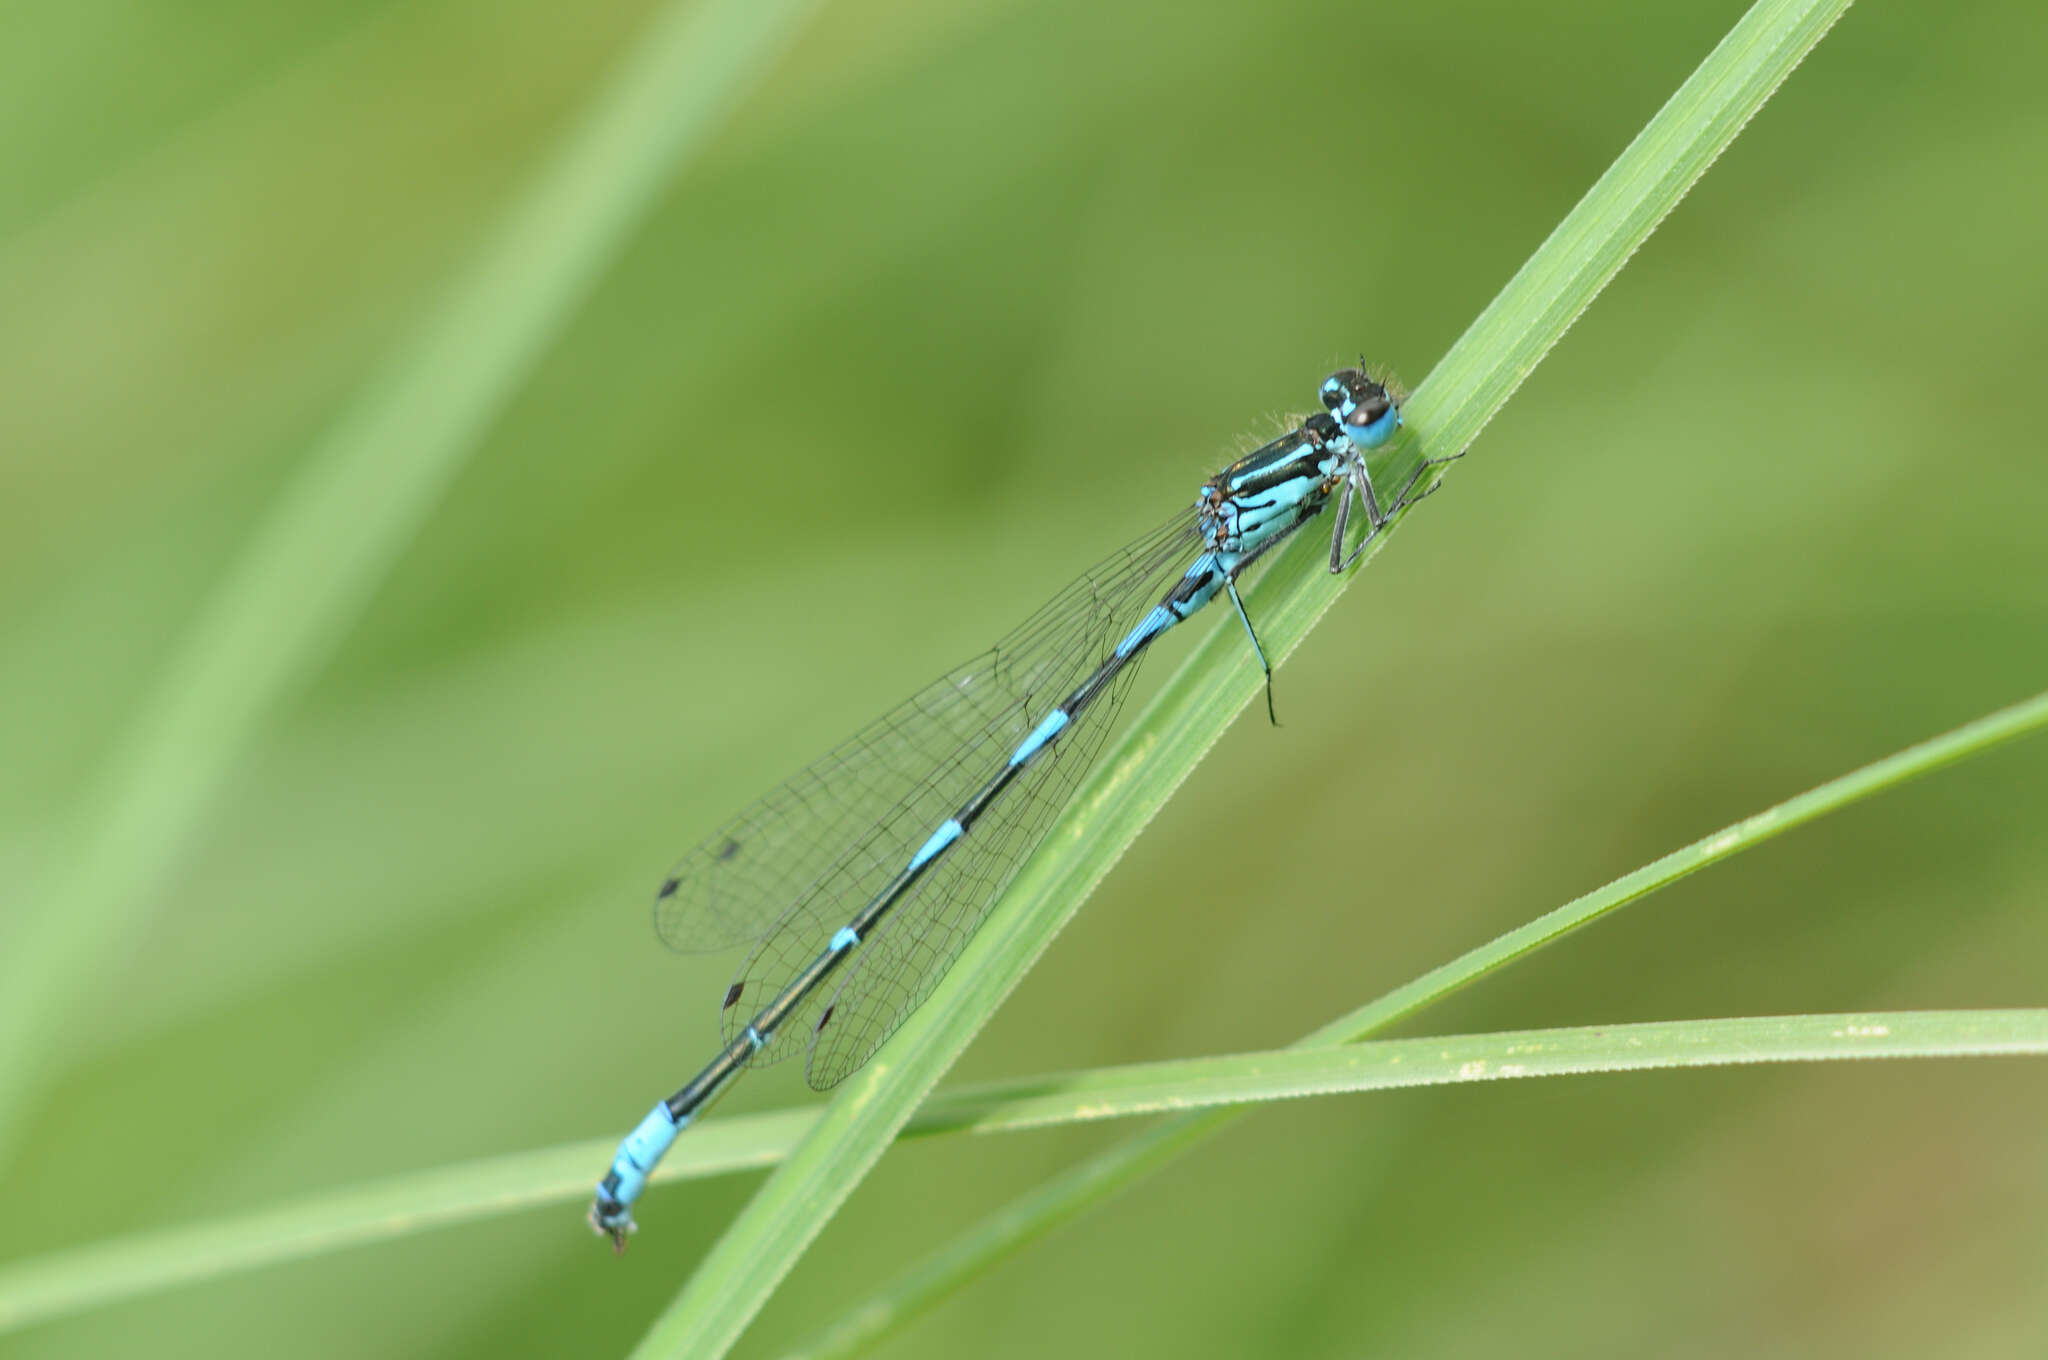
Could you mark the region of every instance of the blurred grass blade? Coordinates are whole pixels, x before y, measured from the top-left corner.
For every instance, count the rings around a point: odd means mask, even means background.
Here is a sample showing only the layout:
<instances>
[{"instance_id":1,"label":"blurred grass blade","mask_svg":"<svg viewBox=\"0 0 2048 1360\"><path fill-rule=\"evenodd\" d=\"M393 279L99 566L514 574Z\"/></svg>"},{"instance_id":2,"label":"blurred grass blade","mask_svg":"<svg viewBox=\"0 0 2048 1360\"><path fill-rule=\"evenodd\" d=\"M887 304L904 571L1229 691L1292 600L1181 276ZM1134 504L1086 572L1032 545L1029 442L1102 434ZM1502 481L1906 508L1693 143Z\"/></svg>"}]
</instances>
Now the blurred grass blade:
<instances>
[{"instance_id":1,"label":"blurred grass blade","mask_svg":"<svg viewBox=\"0 0 2048 1360\"><path fill-rule=\"evenodd\" d=\"M1215 629L1109 754L945 980L875 1061L852 1079L811 1134L736 1220L637 1350L642 1356L711 1356L729 1348L812 1239L1043 949L1257 689L1255 669L1244 665L1238 640ZM1845 9L1849 0L1758 0L1457 342L1409 403L1407 420L1425 449L1441 454L1465 448L1554 343ZM1340 592L1344 582L1314 569L1315 546L1303 539L1254 588L1267 645L1284 658Z\"/></svg>"},{"instance_id":2,"label":"blurred grass blade","mask_svg":"<svg viewBox=\"0 0 2048 1360\"><path fill-rule=\"evenodd\" d=\"M1498 1033L1237 1055L1062 1074L965 1088L934 1099L905 1127L904 1136L954 1132L1004 1132L1245 1102L1502 1079L1756 1063L1888 1058L2048 1054L2048 1010L1988 1010L1691 1021ZM90 1246L0 1270L0 1333L171 1286L455 1223L588 1195L591 1163L613 1150L607 1139L445 1168L321 1195L277 1209ZM681 1144L659 1180L699 1177L771 1165L785 1157L819 1113L801 1110L719 1121Z\"/></svg>"},{"instance_id":3,"label":"blurred grass blade","mask_svg":"<svg viewBox=\"0 0 2048 1360\"><path fill-rule=\"evenodd\" d=\"M1511 931L1297 1041L1290 1051L1350 1044L1399 1021L1509 963L1688 875L1871 795L2048 727L2048 693L2044 693L1815 788L1691 844ZM921 1262L815 1342L804 1354L851 1354L892 1332L1001 1259L1216 1134L1242 1112L1225 1110L1173 1118L1087 1161L1018 1199Z\"/></svg>"},{"instance_id":4,"label":"blurred grass blade","mask_svg":"<svg viewBox=\"0 0 2048 1360\"><path fill-rule=\"evenodd\" d=\"M1445 452L1466 447L1577 318L1849 6L1851 0L1757 0L1456 342L1403 411L1408 423L1425 432L1430 449Z\"/></svg>"},{"instance_id":5,"label":"blurred grass blade","mask_svg":"<svg viewBox=\"0 0 2048 1360\"><path fill-rule=\"evenodd\" d=\"M1829 781L1701 839L1613 881L1422 976L1306 1038L1301 1044L1350 1042L1379 1031L1549 943L1700 870L1863 799L2048 727L2048 692L2044 692Z\"/></svg>"},{"instance_id":6,"label":"blurred grass blade","mask_svg":"<svg viewBox=\"0 0 2048 1360\"><path fill-rule=\"evenodd\" d=\"M161 1290L546 1204L579 1201L590 1195L593 1164L604 1165L618 1145L615 1135L548 1149L474 1161L310 1195L269 1209L123 1237L0 1266L0 1334ZM704 1177L770 1166L781 1160L816 1116L816 1110L802 1109L713 1121L674 1148L658 1179Z\"/></svg>"},{"instance_id":7,"label":"blurred grass blade","mask_svg":"<svg viewBox=\"0 0 2048 1360\"><path fill-rule=\"evenodd\" d=\"M531 366L564 325L686 156L695 151L788 39L813 0L676 0L664 7L440 302L372 376L355 402L307 455L302 469L203 607L167 673L112 751L107 767L79 807L42 892L0 956L0 1163L61 1040L64 1019L98 971L112 967L119 943L139 928L162 882L272 705L313 669L343 634Z\"/></svg>"},{"instance_id":8,"label":"blurred grass blade","mask_svg":"<svg viewBox=\"0 0 2048 1360\"><path fill-rule=\"evenodd\" d=\"M1358 1042L1547 944L1691 874L1877 793L2048 727L2048 691L1856 770L1694 842L1484 945L1298 1040L1293 1049L1321 1048ZM1073 1168L1016 1200L923 1260L821 1337L806 1354L852 1354L897 1329L1003 1258L1215 1135L1244 1112L1216 1110L1169 1119Z\"/></svg>"}]
</instances>

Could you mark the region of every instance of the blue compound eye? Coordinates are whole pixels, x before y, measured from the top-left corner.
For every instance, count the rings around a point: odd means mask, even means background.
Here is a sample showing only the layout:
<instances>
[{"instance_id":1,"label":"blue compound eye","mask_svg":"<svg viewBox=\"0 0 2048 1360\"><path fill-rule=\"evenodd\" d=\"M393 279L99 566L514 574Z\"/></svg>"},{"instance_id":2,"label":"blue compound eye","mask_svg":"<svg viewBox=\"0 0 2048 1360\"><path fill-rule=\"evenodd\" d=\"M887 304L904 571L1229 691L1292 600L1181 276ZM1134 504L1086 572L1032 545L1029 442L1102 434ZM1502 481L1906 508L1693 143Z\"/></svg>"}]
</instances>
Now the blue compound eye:
<instances>
[{"instance_id":1,"label":"blue compound eye","mask_svg":"<svg viewBox=\"0 0 2048 1360\"><path fill-rule=\"evenodd\" d=\"M1347 433L1356 445L1366 448L1376 447L1387 442L1400 424L1399 411L1382 392L1376 402L1360 404L1344 422Z\"/></svg>"}]
</instances>

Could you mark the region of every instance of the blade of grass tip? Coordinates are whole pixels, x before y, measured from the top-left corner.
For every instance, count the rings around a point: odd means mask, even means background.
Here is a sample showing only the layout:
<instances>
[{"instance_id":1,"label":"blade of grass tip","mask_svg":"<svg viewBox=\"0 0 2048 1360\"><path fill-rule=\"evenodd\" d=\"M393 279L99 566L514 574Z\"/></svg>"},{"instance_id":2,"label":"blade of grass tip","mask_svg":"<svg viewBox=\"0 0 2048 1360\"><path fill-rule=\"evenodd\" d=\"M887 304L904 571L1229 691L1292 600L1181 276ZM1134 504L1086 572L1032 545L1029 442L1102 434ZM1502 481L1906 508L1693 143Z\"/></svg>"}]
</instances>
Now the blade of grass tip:
<instances>
[{"instance_id":1,"label":"blade of grass tip","mask_svg":"<svg viewBox=\"0 0 2048 1360\"><path fill-rule=\"evenodd\" d=\"M2048 1010L1989 1010L1711 1020L1510 1032L1235 1055L1058 1074L984 1084L944 1093L927 1104L903 1131L903 1137L965 1132L995 1133L1228 1104L1497 1079L1793 1061L2048 1053ZM608 1138L473 1162L328 1191L273 1208L130 1236L0 1268L0 1334L162 1289L476 1219L584 1197L589 1189L588 1165L613 1147ZM677 1150L658 1180L701 1177L770 1166L785 1156L819 1112L792 1110L720 1121Z\"/></svg>"},{"instance_id":2,"label":"blade of grass tip","mask_svg":"<svg viewBox=\"0 0 2048 1360\"><path fill-rule=\"evenodd\" d=\"M643 1340L636 1354L708 1356L725 1352L919 1103L1120 854L1259 687L1214 630L1111 751L950 973L877 1059L857 1075L789 1161L768 1181ZM1848 0L1758 0L1452 348L1406 408L1409 426L1429 451L1462 450L1847 6ZM1335 599L1345 582L1308 568L1314 545L1298 541L1257 585L1258 610L1269 645L1283 658Z\"/></svg>"},{"instance_id":3,"label":"blade of grass tip","mask_svg":"<svg viewBox=\"0 0 2048 1360\"><path fill-rule=\"evenodd\" d=\"M1848 8L1851 0L1758 0L1680 87L1459 339L1404 410L1404 418L1429 435L1431 449L1464 449L1604 287Z\"/></svg>"},{"instance_id":4,"label":"blade of grass tip","mask_svg":"<svg viewBox=\"0 0 2048 1360\"><path fill-rule=\"evenodd\" d=\"M1490 942L1307 1035L1293 1047L1301 1049L1347 1044L1380 1031L1504 966L1673 882L1874 794L2048 728L2048 691L1837 778L1694 842ZM1243 1112L1218 1110L1172 1118L1090 1159L1014 1201L911 1268L798 1352L816 1357L853 1355L898 1329L1006 1257L1218 1133Z\"/></svg>"},{"instance_id":5,"label":"blade of grass tip","mask_svg":"<svg viewBox=\"0 0 2048 1360\"><path fill-rule=\"evenodd\" d=\"M166 872L191 837L268 709L316 666L342 635L537 357L568 319L657 196L788 40L815 0L675 0L659 12L548 161L420 327L393 350L353 404L307 456L303 468L206 603L155 693L142 705L62 840L48 883L0 959L0 1162L61 1039L63 1020L120 939L138 929Z\"/></svg>"}]
</instances>

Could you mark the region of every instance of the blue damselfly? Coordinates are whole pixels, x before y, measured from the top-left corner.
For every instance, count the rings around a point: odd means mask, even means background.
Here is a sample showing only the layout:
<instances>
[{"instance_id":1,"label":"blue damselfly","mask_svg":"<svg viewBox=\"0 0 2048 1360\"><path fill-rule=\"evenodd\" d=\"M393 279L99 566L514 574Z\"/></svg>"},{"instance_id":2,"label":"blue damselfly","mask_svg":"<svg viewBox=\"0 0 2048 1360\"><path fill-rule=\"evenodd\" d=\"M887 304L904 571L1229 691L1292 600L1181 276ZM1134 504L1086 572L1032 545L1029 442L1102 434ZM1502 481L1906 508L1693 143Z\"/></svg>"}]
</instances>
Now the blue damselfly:
<instances>
[{"instance_id":1,"label":"blue damselfly","mask_svg":"<svg viewBox=\"0 0 2048 1360\"><path fill-rule=\"evenodd\" d=\"M698 1075L656 1107L624 1141L598 1187L589 1222L619 1249L635 1226L630 1209L665 1150L745 1069L792 1055L805 1035L809 1084L826 1090L859 1068L934 988L1091 765L1147 647L1220 594L1229 599L1265 672L1271 717L1271 669L1236 586L1244 571L1337 500L1328 567L1342 573L1401 509L1434 461L1424 461L1389 507L1380 505L1364 455L1388 443L1402 423L1397 395L1361 369L1342 369L1321 386L1322 411L1207 480L1191 505L1082 576L990 650L937 681L765 797L676 862L655 900L656 931L670 947L694 953L752 943L720 1006L724 1047ZM1369 527L1348 554L1343 541L1355 506Z\"/></svg>"}]
</instances>

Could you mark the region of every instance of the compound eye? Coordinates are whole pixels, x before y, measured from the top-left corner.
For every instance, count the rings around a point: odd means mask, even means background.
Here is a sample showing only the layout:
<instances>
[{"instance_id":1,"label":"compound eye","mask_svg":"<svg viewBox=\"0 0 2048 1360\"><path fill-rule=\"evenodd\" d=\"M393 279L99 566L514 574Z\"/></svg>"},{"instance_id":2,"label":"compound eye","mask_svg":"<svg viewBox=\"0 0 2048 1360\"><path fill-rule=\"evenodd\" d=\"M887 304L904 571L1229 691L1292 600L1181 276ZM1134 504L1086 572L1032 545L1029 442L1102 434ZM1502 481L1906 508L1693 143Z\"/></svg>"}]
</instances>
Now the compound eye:
<instances>
[{"instance_id":1,"label":"compound eye","mask_svg":"<svg viewBox=\"0 0 2048 1360\"><path fill-rule=\"evenodd\" d=\"M1375 398L1384 398L1386 389L1362 370L1353 368L1339 371L1328 378L1322 386L1321 394L1326 407L1342 415L1350 408Z\"/></svg>"},{"instance_id":2,"label":"compound eye","mask_svg":"<svg viewBox=\"0 0 2048 1360\"><path fill-rule=\"evenodd\" d=\"M1344 370L1330 376L1321 386L1319 396L1326 409L1341 416L1353 401L1353 390L1351 380L1358 376L1354 370Z\"/></svg>"},{"instance_id":3,"label":"compound eye","mask_svg":"<svg viewBox=\"0 0 2048 1360\"><path fill-rule=\"evenodd\" d=\"M1399 410L1385 389L1374 383L1369 394L1362 394L1361 398L1343 417L1346 434L1361 449L1377 448L1391 440L1401 423Z\"/></svg>"}]
</instances>

